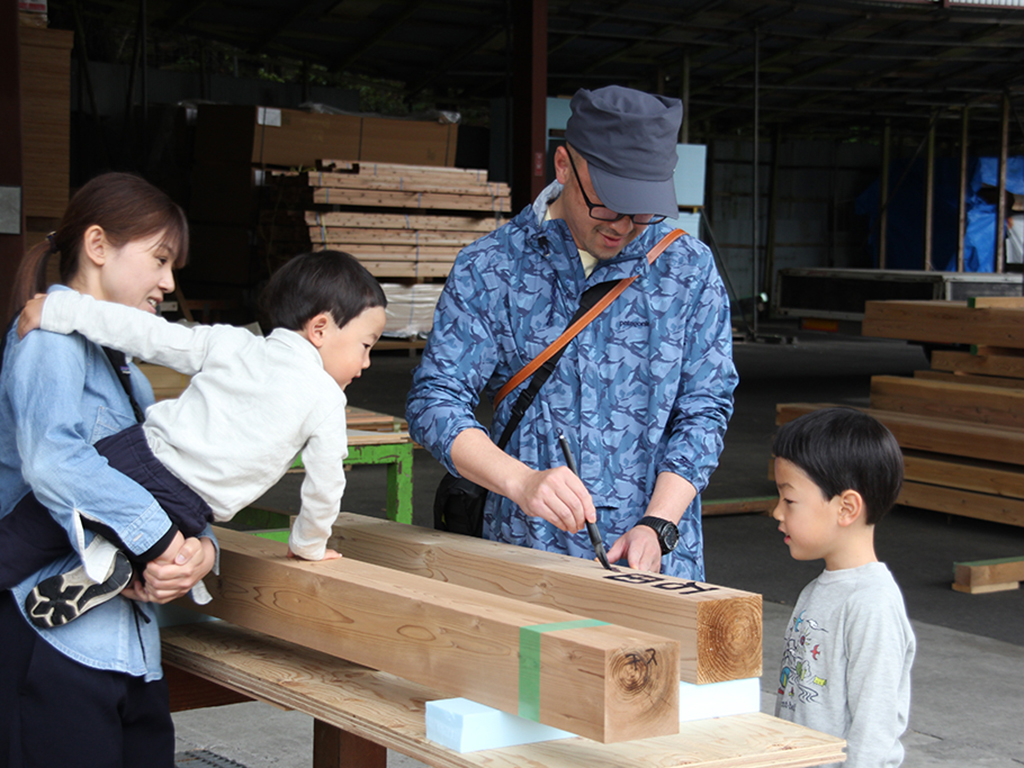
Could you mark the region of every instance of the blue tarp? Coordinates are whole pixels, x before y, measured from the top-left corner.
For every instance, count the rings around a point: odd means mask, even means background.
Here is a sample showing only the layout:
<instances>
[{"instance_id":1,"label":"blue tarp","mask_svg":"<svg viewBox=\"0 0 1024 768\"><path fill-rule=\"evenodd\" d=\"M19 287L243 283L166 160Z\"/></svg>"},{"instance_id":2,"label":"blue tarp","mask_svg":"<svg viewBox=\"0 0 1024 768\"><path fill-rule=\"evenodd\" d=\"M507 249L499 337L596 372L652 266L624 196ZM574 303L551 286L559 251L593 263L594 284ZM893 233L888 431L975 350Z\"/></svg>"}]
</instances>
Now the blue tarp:
<instances>
[{"instance_id":1,"label":"blue tarp","mask_svg":"<svg viewBox=\"0 0 1024 768\"><path fill-rule=\"evenodd\" d=\"M899 188L891 197L888 211L886 269L919 269L923 268L924 192L925 161L917 159ZM994 268L996 206L981 199L977 192L984 186L997 187L999 158L980 157L969 160L966 197L965 270L972 272L993 272ZM952 158L938 158L935 164L935 178L932 241L932 270L955 271L958 228L959 160ZM856 213L868 216L869 239L874 267L878 265L878 203L880 183L877 179L856 199ZM1008 157L1006 189L1011 193L1024 194L1024 156ZM896 160L890 164L890 189L895 185L907 169L908 160Z\"/></svg>"}]
</instances>

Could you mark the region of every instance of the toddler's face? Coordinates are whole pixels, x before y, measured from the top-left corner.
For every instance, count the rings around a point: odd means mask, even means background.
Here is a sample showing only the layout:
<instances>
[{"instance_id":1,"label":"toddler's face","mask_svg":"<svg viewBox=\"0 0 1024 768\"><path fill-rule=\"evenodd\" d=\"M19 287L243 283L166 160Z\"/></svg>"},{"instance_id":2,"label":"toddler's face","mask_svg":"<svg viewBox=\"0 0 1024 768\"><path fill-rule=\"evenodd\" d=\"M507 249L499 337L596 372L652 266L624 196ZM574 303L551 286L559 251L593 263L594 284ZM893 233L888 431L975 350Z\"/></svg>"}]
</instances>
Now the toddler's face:
<instances>
[{"instance_id":1,"label":"toddler's face","mask_svg":"<svg viewBox=\"0 0 1024 768\"><path fill-rule=\"evenodd\" d=\"M386 318L385 310L380 307L370 307L340 328L331 319L324 337L324 343L318 348L326 370L343 390L370 365L370 350L379 338L385 326Z\"/></svg>"},{"instance_id":2,"label":"toddler's face","mask_svg":"<svg viewBox=\"0 0 1024 768\"><path fill-rule=\"evenodd\" d=\"M828 559L836 544L840 527L838 523L842 495L827 499L818 485L799 467L786 459L774 458L774 472L779 494L779 502L772 514L779 523L779 529L785 536L785 543L789 546L792 557L797 560Z\"/></svg>"}]
</instances>

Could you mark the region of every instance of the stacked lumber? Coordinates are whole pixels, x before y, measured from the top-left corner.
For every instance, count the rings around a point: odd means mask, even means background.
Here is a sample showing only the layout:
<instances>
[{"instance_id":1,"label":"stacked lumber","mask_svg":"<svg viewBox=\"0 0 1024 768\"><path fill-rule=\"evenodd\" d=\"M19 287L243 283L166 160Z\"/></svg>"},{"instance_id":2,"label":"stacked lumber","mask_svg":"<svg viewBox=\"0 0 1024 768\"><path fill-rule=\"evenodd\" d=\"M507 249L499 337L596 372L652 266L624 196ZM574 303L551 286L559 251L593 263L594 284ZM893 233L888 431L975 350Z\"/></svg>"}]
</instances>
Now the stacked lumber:
<instances>
[{"instance_id":1,"label":"stacked lumber","mask_svg":"<svg viewBox=\"0 0 1024 768\"><path fill-rule=\"evenodd\" d=\"M284 172L269 174L262 239L268 243L272 261L278 263L304 251L332 248L351 252L378 278L406 278L416 280L447 277L458 251L498 226L502 217L510 212L509 186L489 182L485 170L331 160L320 160L316 171Z\"/></svg>"},{"instance_id":2,"label":"stacked lumber","mask_svg":"<svg viewBox=\"0 0 1024 768\"><path fill-rule=\"evenodd\" d=\"M904 452L905 480L899 499L900 504L1024 527L1024 299L1004 298L998 300L974 299L967 302L939 301L873 301L866 304L863 335L954 345L971 344L970 350L935 350L929 370L916 371L913 377L873 376L868 413L890 428ZM776 423L784 423L826 404L778 404Z\"/></svg>"},{"instance_id":3,"label":"stacked lumber","mask_svg":"<svg viewBox=\"0 0 1024 768\"><path fill-rule=\"evenodd\" d=\"M349 558L311 563L286 557L286 544L218 527L221 573L205 580L214 600L193 608L226 621L424 685L605 743L676 734L679 730L678 643L669 638L455 585L430 580Z\"/></svg>"}]
</instances>

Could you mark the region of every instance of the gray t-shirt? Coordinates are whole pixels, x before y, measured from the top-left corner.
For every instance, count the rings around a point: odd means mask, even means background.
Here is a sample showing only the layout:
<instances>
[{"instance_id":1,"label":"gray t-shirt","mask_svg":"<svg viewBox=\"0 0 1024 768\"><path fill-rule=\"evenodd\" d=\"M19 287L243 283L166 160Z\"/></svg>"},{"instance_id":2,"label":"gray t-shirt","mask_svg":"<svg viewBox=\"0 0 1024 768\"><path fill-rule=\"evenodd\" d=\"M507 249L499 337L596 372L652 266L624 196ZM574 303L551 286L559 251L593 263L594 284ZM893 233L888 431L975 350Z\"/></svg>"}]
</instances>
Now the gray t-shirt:
<instances>
[{"instance_id":1,"label":"gray t-shirt","mask_svg":"<svg viewBox=\"0 0 1024 768\"><path fill-rule=\"evenodd\" d=\"M910 700L910 674L917 644L906 613L902 595L886 565L877 562L851 569L824 572L802 590L786 632L776 707L776 716L847 740L847 762L832 764L849 768L894 768L902 763L904 750L899 738L907 728Z\"/></svg>"}]
</instances>

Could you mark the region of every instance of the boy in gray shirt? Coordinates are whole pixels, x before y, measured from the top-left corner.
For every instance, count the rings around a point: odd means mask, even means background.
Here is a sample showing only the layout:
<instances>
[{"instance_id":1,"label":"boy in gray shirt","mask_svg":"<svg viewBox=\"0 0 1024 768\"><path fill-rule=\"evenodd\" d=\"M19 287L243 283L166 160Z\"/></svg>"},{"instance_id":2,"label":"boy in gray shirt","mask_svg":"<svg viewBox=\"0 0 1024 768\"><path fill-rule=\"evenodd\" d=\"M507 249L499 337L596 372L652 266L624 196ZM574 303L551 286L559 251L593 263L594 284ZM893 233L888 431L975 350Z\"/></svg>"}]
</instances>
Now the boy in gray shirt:
<instances>
[{"instance_id":1,"label":"boy in gray shirt","mask_svg":"<svg viewBox=\"0 0 1024 768\"><path fill-rule=\"evenodd\" d=\"M780 500L773 514L795 560L825 559L825 571L802 589L786 632L775 716L848 740L846 768L894 768L903 762L904 750L899 739L907 726L910 701L910 675L916 644L901 593L887 567L877 559L874 548L874 526L895 503L902 482L903 464L900 448L891 433L879 421L854 409L830 408L809 413L781 427L773 443L774 469Z\"/></svg>"}]
</instances>

